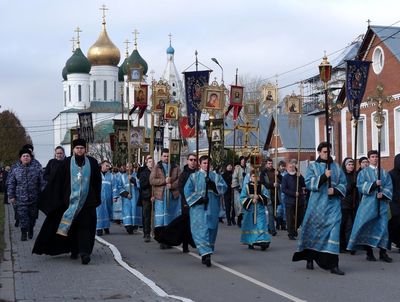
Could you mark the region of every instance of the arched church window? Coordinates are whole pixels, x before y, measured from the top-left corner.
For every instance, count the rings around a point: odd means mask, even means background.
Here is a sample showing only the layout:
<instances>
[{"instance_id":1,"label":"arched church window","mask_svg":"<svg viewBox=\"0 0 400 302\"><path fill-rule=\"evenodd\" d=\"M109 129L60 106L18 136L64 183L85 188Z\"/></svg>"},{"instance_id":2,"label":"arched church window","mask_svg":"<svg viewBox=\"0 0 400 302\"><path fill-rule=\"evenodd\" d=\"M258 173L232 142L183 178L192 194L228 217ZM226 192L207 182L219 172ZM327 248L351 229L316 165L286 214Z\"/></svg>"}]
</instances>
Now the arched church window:
<instances>
[{"instance_id":1,"label":"arched church window","mask_svg":"<svg viewBox=\"0 0 400 302\"><path fill-rule=\"evenodd\" d=\"M93 100L96 100L96 82L94 79L93 84Z\"/></svg>"},{"instance_id":2,"label":"arched church window","mask_svg":"<svg viewBox=\"0 0 400 302\"><path fill-rule=\"evenodd\" d=\"M81 85L78 85L78 101L81 102L82 100L82 92Z\"/></svg>"},{"instance_id":3,"label":"arched church window","mask_svg":"<svg viewBox=\"0 0 400 302\"><path fill-rule=\"evenodd\" d=\"M104 100L107 100L107 82L105 79L104 84Z\"/></svg>"}]
</instances>

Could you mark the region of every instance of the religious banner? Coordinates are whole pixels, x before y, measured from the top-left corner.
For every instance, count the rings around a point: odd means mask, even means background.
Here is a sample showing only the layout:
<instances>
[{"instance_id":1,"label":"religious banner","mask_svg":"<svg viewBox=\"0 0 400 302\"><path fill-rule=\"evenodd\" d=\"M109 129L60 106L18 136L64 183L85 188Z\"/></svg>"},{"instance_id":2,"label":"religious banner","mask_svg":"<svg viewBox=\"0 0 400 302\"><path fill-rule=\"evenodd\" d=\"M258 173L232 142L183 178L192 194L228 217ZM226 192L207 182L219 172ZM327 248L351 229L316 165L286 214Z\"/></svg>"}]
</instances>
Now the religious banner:
<instances>
[{"instance_id":1,"label":"religious banner","mask_svg":"<svg viewBox=\"0 0 400 302\"><path fill-rule=\"evenodd\" d=\"M180 163L181 145L181 140L179 139L171 139L170 146L170 152L171 162L175 162L173 163L178 164Z\"/></svg>"},{"instance_id":2,"label":"religious banner","mask_svg":"<svg viewBox=\"0 0 400 302\"><path fill-rule=\"evenodd\" d=\"M349 110L352 114L355 119L359 119L360 115L360 107L365 91L367 81L368 77L368 73L371 61L347 60L346 79L346 96Z\"/></svg>"},{"instance_id":3,"label":"religious banner","mask_svg":"<svg viewBox=\"0 0 400 302\"><path fill-rule=\"evenodd\" d=\"M269 112L270 111L275 107L278 101L278 86L271 83L267 83L267 84L262 86L261 88L262 102Z\"/></svg>"},{"instance_id":4,"label":"religious banner","mask_svg":"<svg viewBox=\"0 0 400 302\"><path fill-rule=\"evenodd\" d=\"M181 133L182 138L190 138L195 137L195 128L191 128L188 123L188 117L186 116L179 118L180 135Z\"/></svg>"},{"instance_id":5,"label":"religious banner","mask_svg":"<svg viewBox=\"0 0 400 302\"><path fill-rule=\"evenodd\" d=\"M136 149L143 148L144 142L145 132L145 128L143 127L134 127L130 128L130 145L131 147Z\"/></svg>"},{"instance_id":6,"label":"religious banner","mask_svg":"<svg viewBox=\"0 0 400 302\"><path fill-rule=\"evenodd\" d=\"M256 101L250 101L246 103L244 107L244 112L247 118L249 119L253 119L258 117L260 113L259 110L259 103Z\"/></svg>"},{"instance_id":7,"label":"religious banner","mask_svg":"<svg viewBox=\"0 0 400 302\"><path fill-rule=\"evenodd\" d=\"M196 120L195 122L196 111L200 119L201 111L200 105L202 98L202 87L208 85L210 72L209 69L205 71L200 71L184 72L185 88L186 103L187 107L188 120L188 124L191 128L195 127Z\"/></svg>"},{"instance_id":8,"label":"religious banner","mask_svg":"<svg viewBox=\"0 0 400 302\"><path fill-rule=\"evenodd\" d=\"M293 93L290 95L288 95L284 98L285 110L288 115L288 121L289 127L298 127L299 121L299 116L302 112L302 97Z\"/></svg>"},{"instance_id":9,"label":"religious banner","mask_svg":"<svg viewBox=\"0 0 400 302\"><path fill-rule=\"evenodd\" d=\"M111 151L114 152L115 150L115 142L116 140L115 133L110 133L109 135L110 145Z\"/></svg>"},{"instance_id":10,"label":"religious banner","mask_svg":"<svg viewBox=\"0 0 400 302\"><path fill-rule=\"evenodd\" d=\"M171 103L167 104L166 103L164 110L164 119L169 120L178 120L179 116L179 108L178 104L174 104Z\"/></svg>"},{"instance_id":11,"label":"religious banner","mask_svg":"<svg viewBox=\"0 0 400 302\"><path fill-rule=\"evenodd\" d=\"M224 140L224 119L213 119L211 120L205 121L208 138L209 146L210 150L210 154L214 168L222 165L225 159Z\"/></svg>"},{"instance_id":12,"label":"religious banner","mask_svg":"<svg viewBox=\"0 0 400 302\"><path fill-rule=\"evenodd\" d=\"M70 131L70 144L71 148L70 152L71 156L73 154L72 143L73 140L80 138L80 129L78 128L71 128Z\"/></svg>"},{"instance_id":13,"label":"religious banner","mask_svg":"<svg viewBox=\"0 0 400 302\"><path fill-rule=\"evenodd\" d=\"M113 161L114 165L118 165L118 166L126 164L128 156L128 140L127 121L125 120L114 120L114 133L115 137L114 142Z\"/></svg>"},{"instance_id":14,"label":"religious banner","mask_svg":"<svg viewBox=\"0 0 400 302\"><path fill-rule=\"evenodd\" d=\"M134 101L133 108L129 111L129 115L133 114L137 108L139 110L138 117L140 119L142 118L145 111L147 107L148 91L148 85L146 84L135 85L134 83L129 83L134 89Z\"/></svg>"},{"instance_id":15,"label":"religious banner","mask_svg":"<svg viewBox=\"0 0 400 302\"><path fill-rule=\"evenodd\" d=\"M225 116L227 116L232 108L233 108L233 120L235 120L236 121L238 117L243 106L243 99L244 87L241 86L231 85L230 96L230 103L228 108L226 112L225 111Z\"/></svg>"},{"instance_id":16,"label":"religious banner","mask_svg":"<svg viewBox=\"0 0 400 302\"><path fill-rule=\"evenodd\" d=\"M161 81L160 81L156 84L154 84L153 88L152 105L152 109L154 113L163 113L164 111L165 103L166 105L169 101L169 89L168 84Z\"/></svg>"},{"instance_id":17,"label":"religious banner","mask_svg":"<svg viewBox=\"0 0 400 302\"><path fill-rule=\"evenodd\" d=\"M158 126L154 127L154 148L158 150L162 149L163 148L164 140L164 127L156 127Z\"/></svg>"},{"instance_id":18,"label":"religious banner","mask_svg":"<svg viewBox=\"0 0 400 302\"><path fill-rule=\"evenodd\" d=\"M94 135L92 117L92 113L90 112L80 112L82 113L78 113L79 118L80 130L80 138L84 139L88 143L93 143L94 141Z\"/></svg>"}]
</instances>

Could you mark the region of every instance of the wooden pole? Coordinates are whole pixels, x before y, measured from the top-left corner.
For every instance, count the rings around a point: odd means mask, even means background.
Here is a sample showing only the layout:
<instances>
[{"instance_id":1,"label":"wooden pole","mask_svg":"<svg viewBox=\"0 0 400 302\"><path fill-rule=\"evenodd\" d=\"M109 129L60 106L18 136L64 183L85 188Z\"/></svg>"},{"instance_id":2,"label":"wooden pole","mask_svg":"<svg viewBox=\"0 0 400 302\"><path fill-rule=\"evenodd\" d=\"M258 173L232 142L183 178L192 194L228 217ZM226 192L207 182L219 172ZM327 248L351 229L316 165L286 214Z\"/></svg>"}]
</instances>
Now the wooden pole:
<instances>
[{"instance_id":1,"label":"wooden pole","mask_svg":"<svg viewBox=\"0 0 400 302\"><path fill-rule=\"evenodd\" d=\"M297 161L298 169L296 177L297 177L296 182L296 196L295 215L295 229L297 232L298 216L298 208L299 198L299 194L297 194L299 191L300 170L300 155L302 140L302 122L301 113L299 116L299 129L298 133L299 141L299 145L297 155Z\"/></svg>"}]
</instances>

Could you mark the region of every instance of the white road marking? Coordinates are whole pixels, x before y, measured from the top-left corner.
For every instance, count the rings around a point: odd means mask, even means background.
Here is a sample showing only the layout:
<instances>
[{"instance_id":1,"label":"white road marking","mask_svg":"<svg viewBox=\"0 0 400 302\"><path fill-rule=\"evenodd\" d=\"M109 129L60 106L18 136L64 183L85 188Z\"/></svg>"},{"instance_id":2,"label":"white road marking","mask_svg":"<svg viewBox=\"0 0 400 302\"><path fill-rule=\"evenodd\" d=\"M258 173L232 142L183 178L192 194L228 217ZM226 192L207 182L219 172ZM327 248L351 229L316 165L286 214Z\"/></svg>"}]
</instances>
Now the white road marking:
<instances>
[{"instance_id":1,"label":"white road marking","mask_svg":"<svg viewBox=\"0 0 400 302\"><path fill-rule=\"evenodd\" d=\"M235 270L220 264L212 260L212 264L217 267L230 273L247 281L263 288L287 299L296 302L306 302L306 300L303 300L278 289L265 283L246 275ZM191 252L187 254L189 254L194 257L200 259L202 258L198 255L194 253ZM176 249L181 250L183 250L179 247L175 247Z\"/></svg>"},{"instance_id":2,"label":"white road marking","mask_svg":"<svg viewBox=\"0 0 400 302\"><path fill-rule=\"evenodd\" d=\"M121 255L119 251L114 245L103 239L98 236L96 236L96 240L100 243L106 246L110 249L113 254L115 260L124 268L129 272L134 275L143 282L151 288L158 296L163 297L173 298L179 300L183 302L194 302L193 300L186 298L168 294L162 289L158 286L157 287L156 283L145 276L142 273L128 265L124 260L123 262Z\"/></svg>"}]
</instances>

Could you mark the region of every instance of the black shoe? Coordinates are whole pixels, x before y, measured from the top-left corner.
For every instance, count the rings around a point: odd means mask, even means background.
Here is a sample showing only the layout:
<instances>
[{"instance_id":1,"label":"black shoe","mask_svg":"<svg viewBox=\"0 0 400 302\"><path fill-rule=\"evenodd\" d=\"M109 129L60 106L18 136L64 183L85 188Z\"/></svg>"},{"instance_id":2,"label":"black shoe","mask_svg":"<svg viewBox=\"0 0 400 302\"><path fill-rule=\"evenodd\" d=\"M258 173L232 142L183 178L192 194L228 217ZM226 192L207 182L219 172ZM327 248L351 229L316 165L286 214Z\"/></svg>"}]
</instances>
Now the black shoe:
<instances>
[{"instance_id":1,"label":"black shoe","mask_svg":"<svg viewBox=\"0 0 400 302\"><path fill-rule=\"evenodd\" d=\"M356 255L356 251L352 250L354 251L350 251L351 256L352 255Z\"/></svg>"},{"instance_id":2,"label":"black shoe","mask_svg":"<svg viewBox=\"0 0 400 302\"><path fill-rule=\"evenodd\" d=\"M173 248L169 245L161 243L160 245L160 249L164 250L165 249L169 249Z\"/></svg>"},{"instance_id":3,"label":"black shoe","mask_svg":"<svg viewBox=\"0 0 400 302\"><path fill-rule=\"evenodd\" d=\"M306 268L309 270L313 270L314 268L313 264L313 260L307 260Z\"/></svg>"},{"instance_id":4,"label":"black shoe","mask_svg":"<svg viewBox=\"0 0 400 302\"><path fill-rule=\"evenodd\" d=\"M269 232L272 236L276 236L277 234L277 232L275 231L269 231Z\"/></svg>"},{"instance_id":5,"label":"black shoe","mask_svg":"<svg viewBox=\"0 0 400 302\"><path fill-rule=\"evenodd\" d=\"M269 247L270 243L268 242L263 242L261 243L260 244L261 250L264 251Z\"/></svg>"},{"instance_id":6,"label":"black shoe","mask_svg":"<svg viewBox=\"0 0 400 302\"><path fill-rule=\"evenodd\" d=\"M333 274L340 275L344 275L346 274L337 267L335 267L330 270L330 272Z\"/></svg>"},{"instance_id":7,"label":"black shoe","mask_svg":"<svg viewBox=\"0 0 400 302\"><path fill-rule=\"evenodd\" d=\"M232 225L236 225L236 223L235 219L232 219Z\"/></svg>"},{"instance_id":8,"label":"black shoe","mask_svg":"<svg viewBox=\"0 0 400 302\"><path fill-rule=\"evenodd\" d=\"M289 233L288 238L291 240L296 240L295 236L290 234Z\"/></svg>"},{"instance_id":9,"label":"black shoe","mask_svg":"<svg viewBox=\"0 0 400 302\"><path fill-rule=\"evenodd\" d=\"M109 228L105 228L104 230L105 234L108 234L106 235L110 234L110 232Z\"/></svg>"},{"instance_id":10,"label":"black shoe","mask_svg":"<svg viewBox=\"0 0 400 302\"><path fill-rule=\"evenodd\" d=\"M78 253L71 252L70 258L74 260L78 259Z\"/></svg>"},{"instance_id":11,"label":"black shoe","mask_svg":"<svg viewBox=\"0 0 400 302\"><path fill-rule=\"evenodd\" d=\"M249 244L248 247L248 249L254 250L255 249L253 245L251 244Z\"/></svg>"},{"instance_id":12,"label":"black shoe","mask_svg":"<svg viewBox=\"0 0 400 302\"><path fill-rule=\"evenodd\" d=\"M147 243L151 241L150 235L145 235L144 243L145 242Z\"/></svg>"},{"instance_id":13,"label":"black shoe","mask_svg":"<svg viewBox=\"0 0 400 302\"><path fill-rule=\"evenodd\" d=\"M27 241L27 232L26 231L22 231L21 234L21 241Z\"/></svg>"},{"instance_id":14,"label":"black shoe","mask_svg":"<svg viewBox=\"0 0 400 302\"><path fill-rule=\"evenodd\" d=\"M16 219L15 222L14 226L17 227L19 227L19 219Z\"/></svg>"},{"instance_id":15,"label":"black shoe","mask_svg":"<svg viewBox=\"0 0 400 302\"><path fill-rule=\"evenodd\" d=\"M133 234L133 230L134 230L132 225L128 225L126 226L125 227L125 228L129 235L130 233L130 235Z\"/></svg>"},{"instance_id":16,"label":"black shoe","mask_svg":"<svg viewBox=\"0 0 400 302\"><path fill-rule=\"evenodd\" d=\"M219 222L223 224L224 222L223 218L220 217L219 220Z\"/></svg>"},{"instance_id":17,"label":"black shoe","mask_svg":"<svg viewBox=\"0 0 400 302\"><path fill-rule=\"evenodd\" d=\"M384 252L380 252L379 259L384 262L389 263L390 263L394 260L393 259L389 257L386 251Z\"/></svg>"},{"instance_id":18,"label":"black shoe","mask_svg":"<svg viewBox=\"0 0 400 302\"><path fill-rule=\"evenodd\" d=\"M210 254L203 256L202 258L202 263L208 267L211 267L211 255ZM204 260L203 258L204 257Z\"/></svg>"},{"instance_id":19,"label":"black shoe","mask_svg":"<svg viewBox=\"0 0 400 302\"><path fill-rule=\"evenodd\" d=\"M189 253L188 243L183 243L182 246L182 252L185 253Z\"/></svg>"},{"instance_id":20,"label":"black shoe","mask_svg":"<svg viewBox=\"0 0 400 302\"><path fill-rule=\"evenodd\" d=\"M34 234L33 229L33 227L31 227L28 232L28 238L31 239L32 239Z\"/></svg>"},{"instance_id":21,"label":"black shoe","mask_svg":"<svg viewBox=\"0 0 400 302\"><path fill-rule=\"evenodd\" d=\"M103 230L102 229L98 229L97 231L96 229L96 235L98 236L102 236L103 234Z\"/></svg>"},{"instance_id":22,"label":"black shoe","mask_svg":"<svg viewBox=\"0 0 400 302\"><path fill-rule=\"evenodd\" d=\"M374 256L373 252L371 252L369 253L368 251L366 259L368 261L377 261L376 257Z\"/></svg>"},{"instance_id":23,"label":"black shoe","mask_svg":"<svg viewBox=\"0 0 400 302\"><path fill-rule=\"evenodd\" d=\"M91 260L89 255L85 254L82 254L81 257L81 261L83 265L87 265L90 261Z\"/></svg>"}]
</instances>

